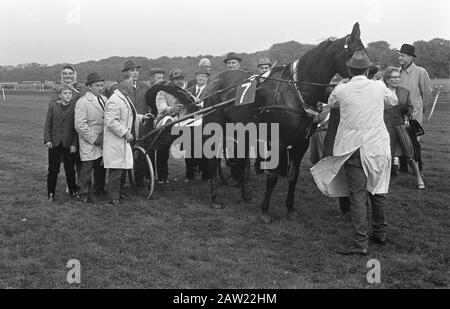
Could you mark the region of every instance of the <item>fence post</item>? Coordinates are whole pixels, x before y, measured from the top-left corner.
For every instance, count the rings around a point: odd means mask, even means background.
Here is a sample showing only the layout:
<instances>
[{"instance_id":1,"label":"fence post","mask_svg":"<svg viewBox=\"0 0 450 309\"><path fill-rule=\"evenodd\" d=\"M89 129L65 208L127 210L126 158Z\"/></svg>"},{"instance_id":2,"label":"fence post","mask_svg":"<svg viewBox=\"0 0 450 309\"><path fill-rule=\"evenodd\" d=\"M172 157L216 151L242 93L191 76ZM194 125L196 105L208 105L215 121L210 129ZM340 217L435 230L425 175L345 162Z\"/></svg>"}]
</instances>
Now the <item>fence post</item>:
<instances>
[{"instance_id":1,"label":"fence post","mask_svg":"<svg viewBox=\"0 0 450 309\"><path fill-rule=\"evenodd\" d=\"M436 105L437 103L438 98L440 93L440 90L439 90L436 95L431 111L429 116L428 121L430 121Z\"/></svg>"},{"instance_id":2,"label":"fence post","mask_svg":"<svg viewBox=\"0 0 450 309\"><path fill-rule=\"evenodd\" d=\"M5 95L4 88L2 87L3 100L6 101L6 96Z\"/></svg>"}]
</instances>

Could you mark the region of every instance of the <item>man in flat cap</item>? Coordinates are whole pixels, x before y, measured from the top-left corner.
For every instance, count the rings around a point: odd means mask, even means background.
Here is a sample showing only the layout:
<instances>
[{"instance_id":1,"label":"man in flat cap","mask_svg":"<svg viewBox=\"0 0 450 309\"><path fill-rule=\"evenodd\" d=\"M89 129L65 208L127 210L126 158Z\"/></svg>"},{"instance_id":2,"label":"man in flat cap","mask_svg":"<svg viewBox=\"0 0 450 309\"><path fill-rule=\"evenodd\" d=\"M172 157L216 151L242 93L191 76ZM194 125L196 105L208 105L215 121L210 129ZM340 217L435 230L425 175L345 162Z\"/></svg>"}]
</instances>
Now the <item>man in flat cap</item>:
<instances>
[{"instance_id":1,"label":"man in flat cap","mask_svg":"<svg viewBox=\"0 0 450 309\"><path fill-rule=\"evenodd\" d=\"M151 69L150 70L150 81L151 83L150 87L156 84L164 81L165 75L166 73L164 69L160 68L153 68Z\"/></svg>"},{"instance_id":2,"label":"man in flat cap","mask_svg":"<svg viewBox=\"0 0 450 309\"><path fill-rule=\"evenodd\" d=\"M226 65L227 66L227 70L239 70L241 65L242 60L236 53L232 52L229 52L226 57L223 61Z\"/></svg>"},{"instance_id":3,"label":"man in flat cap","mask_svg":"<svg viewBox=\"0 0 450 309\"><path fill-rule=\"evenodd\" d=\"M100 77L97 73L92 73L88 75L86 85L89 91L77 101L75 109L75 128L78 133L79 139L79 149L80 157L82 162L80 174L80 198L83 203L94 202L93 197L93 191L91 185L91 174L94 174L94 189L96 194L105 195L105 170L102 164L103 154L103 139L104 117L106 97L101 94L104 87L104 79Z\"/></svg>"},{"instance_id":4,"label":"man in flat cap","mask_svg":"<svg viewBox=\"0 0 450 309\"><path fill-rule=\"evenodd\" d=\"M272 65L270 59L267 57L263 57L259 59L257 65L259 72L259 74L262 74L270 70L270 69Z\"/></svg>"},{"instance_id":5,"label":"man in flat cap","mask_svg":"<svg viewBox=\"0 0 450 309\"><path fill-rule=\"evenodd\" d=\"M370 61L366 53L358 50L347 63L352 79L347 83L338 85L331 94L328 101L329 108L339 110L340 120L334 144L333 155L320 161L310 170L321 192L330 197L350 196L350 214L353 230L352 239L353 245L347 248L342 248L338 253L347 255L354 254L367 255L369 245L367 209L367 200L370 196L372 207L372 241L379 243L385 243L387 226L384 213L384 206L388 192L391 166L390 138L384 122L384 109L398 104L395 93L389 90L382 81L374 81L367 78Z\"/></svg>"},{"instance_id":6,"label":"man in flat cap","mask_svg":"<svg viewBox=\"0 0 450 309\"><path fill-rule=\"evenodd\" d=\"M155 103L158 113L154 121L157 128L162 126L176 119L186 113L184 106L179 101L176 97L162 90L157 93ZM170 146L166 148L157 150L157 156L156 160L158 179L158 183L168 183L168 163ZM178 87L183 88L185 77L182 70L177 68L175 68L170 71L169 76L170 83Z\"/></svg>"},{"instance_id":7,"label":"man in flat cap","mask_svg":"<svg viewBox=\"0 0 450 309\"><path fill-rule=\"evenodd\" d=\"M428 104L430 103L432 95L432 86L427 72L425 69L414 64L413 59L416 57L415 52L415 46L408 44L403 44L400 49L398 58L401 66L401 73L399 86L409 90L410 94L411 103L414 109L411 116L421 124L423 120L423 115ZM406 158L402 157L401 160L401 171L407 171L407 167ZM419 170L422 171L422 160L419 154Z\"/></svg>"}]
</instances>

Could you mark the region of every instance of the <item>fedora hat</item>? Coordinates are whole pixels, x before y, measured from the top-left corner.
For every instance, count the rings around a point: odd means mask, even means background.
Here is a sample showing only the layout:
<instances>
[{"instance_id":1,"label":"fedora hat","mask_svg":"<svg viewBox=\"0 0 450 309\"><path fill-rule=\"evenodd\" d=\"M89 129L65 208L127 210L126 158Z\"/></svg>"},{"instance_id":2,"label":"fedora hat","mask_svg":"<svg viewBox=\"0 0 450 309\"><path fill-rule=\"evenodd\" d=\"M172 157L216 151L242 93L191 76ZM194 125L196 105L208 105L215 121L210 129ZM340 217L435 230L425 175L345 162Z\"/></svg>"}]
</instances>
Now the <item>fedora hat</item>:
<instances>
[{"instance_id":1,"label":"fedora hat","mask_svg":"<svg viewBox=\"0 0 450 309\"><path fill-rule=\"evenodd\" d=\"M367 55L364 51L356 51L353 55L349 61L347 61L347 67L357 69L368 69L371 64L371 63L368 56Z\"/></svg>"},{"instance_id":2,"label":"fedora hat","mask_svg":"<svg viewBox=\"0 0 450 309\"><path fill-rule=\"evenodd\" d=\"M226 57L223 61L225 63L226 63L230 60L238 60L240 62L243 60L239 57L238 57L236 53L232 52L231 52L229 53L228 53Z\"/></svg>"},{"instance_id":3,"label":"fedora hat","mask_svg":"<svg viewBox=\"0 0 450 309\"><path fill-rule=\"evenodd\" d=\"M271 66L271 64L270 59L266 57L263 57L259 59L257 65L258 67L263 65L267 65Z\"/></svg>"},{"instance_id":4,"label":"fedora hat","mask_svg":"<svg viewBox=\"0 0 450 309\"><path fill-rule=\"evenodd\" d=\"M97 73L91 73L87 76L87 80L85 84L87 86L88 86L96 82L103 81L104 81L104 79L100 77Z\"/></svg>"},{"instance_id":5,"label":"fedora hat","mask_svg":"<svg viewBox=\"0 0 450 309\"><path fill-rule=\"evenodd\" d=\"M403 44L399 52L402 53L410 55L414 57L416 57L415 52L415 47L413 45L407 44Z\"/></svg>"},{"instance_id":6,"label":"fedora hat","mask_svg":"<svg viewBox=\"0 0 450 309\"><path fill-rule=\"evenodd\" d=\"M171 80L180 78L184 78L185 77L182 70L178 68L176 68L172 69L169 73L169 79Z\"/></svg>"},{"instance_id":7,"label":"fedora hat","mask_svg":"<svg viewBox=\"0 0 450 309\"><path fill-rule=\"evenodd\" d=\"M160 68L153 68L151 69L150 70L150 76L154 75L155 74L164 74L166 73L164 69Z\"/></svg>"},{"instance_id":8,"label":"fedora hat","mask_svg":"<svg viewBox=\"0 0 450 309\"><path fill-rule=\"evenodd\" d=\"M195 74L203 74L210 75L209 71L208 70L205 66L199 66L196 71Z\"/></svg>"},{"instance_id":9,"label":"fedora hat","mask_svg":"<svg viewBox=\"0 0 450 309\"><path fill-rule=\"evenodd\" d=\"M131 60L127 60L124 65L124 67L122 71L123 72L125 72L133 68L139 68L142 66L137 65Z\"/></svg>"}]
</instances>

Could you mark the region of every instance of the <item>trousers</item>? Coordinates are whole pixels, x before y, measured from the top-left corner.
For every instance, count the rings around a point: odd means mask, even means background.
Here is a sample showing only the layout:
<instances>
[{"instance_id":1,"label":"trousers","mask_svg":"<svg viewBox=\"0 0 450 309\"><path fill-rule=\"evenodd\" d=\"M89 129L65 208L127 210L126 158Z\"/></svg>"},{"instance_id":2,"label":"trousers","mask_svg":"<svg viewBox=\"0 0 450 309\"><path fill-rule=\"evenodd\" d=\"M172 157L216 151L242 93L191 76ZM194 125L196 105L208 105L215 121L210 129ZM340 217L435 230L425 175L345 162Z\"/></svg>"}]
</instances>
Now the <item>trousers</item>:
<instances>
[{"instance_id":1,"label":"trousers","mask_svg":"<svg viewBox=\"0 0 450 309\"><path fill-rule=\"evenodd\" d=\"M47 186L48 194L52 194L55 195L55 191L56 187L58 174L59 174L61 161L63 162L66 177L67 185L69 189L70 193L76 192L75 169L75 154L70 153L70 149L65 147L61 144L48 150L48 163L49 163L47 179Z\"/></svg>"},{"instance_id":2,"label":"trousers","mask_svg":"<svg viewBox=\"0 0 450 309\"><path fill-rule=\"evenodd\" d=\"M82 161L80 176L81 180L80 187L80 195L87 195L91 194L93 188L97 192L103 191L105 186L105 179L106 171L102 165L101 166L102 157L98 158L99 159L88 161ZM94 184L92 189L92 171L94 176Z\"/></svg>"},{"instance_id":3,"label":"trousers","mask_svg":"<svg viewBox=\"0 0 450 309\"><path fill-rule=\"evenodd\" d=\"M374 236L385 237L387 228L384 212L384 207L387 196L384 194L371 195L367 190L367 179L362 166L359 149L348 159L344 165L350 197L350 212L353 232L352 237L353 244L356 248L363 249L368 249L368 244L369 240L368 231L367 200L369 197L372 205L372 229Z\"/></svg>"}]
</instances>

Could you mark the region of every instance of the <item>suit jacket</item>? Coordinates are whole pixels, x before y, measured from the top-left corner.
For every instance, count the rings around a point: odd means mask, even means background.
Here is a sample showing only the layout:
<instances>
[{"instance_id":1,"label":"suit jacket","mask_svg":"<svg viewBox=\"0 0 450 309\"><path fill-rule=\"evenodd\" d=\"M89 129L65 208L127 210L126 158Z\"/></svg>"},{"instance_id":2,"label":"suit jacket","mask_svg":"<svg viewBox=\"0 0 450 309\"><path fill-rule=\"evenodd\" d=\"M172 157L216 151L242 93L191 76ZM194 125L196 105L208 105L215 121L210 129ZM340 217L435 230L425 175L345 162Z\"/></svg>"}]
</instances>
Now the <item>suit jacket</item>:
<instances>
[{"instance_id":1,"label":"suit jacket","mask_svg":"<svg viewBox=\"0 0 450 309\"><path fill-rule=\"evenodd\" d=\"M80 98L76 104L75 111L75 129L77 130L79 137L79 144L81 161L89 161L98 159L103 156L102 145L93 145L99 136L103 134L104 118L104 110L100 104L96 96L94 96L91 92L87 92L84 96ZM106 103L106 97L102 96L103 102Z\"/></svg>"},{"instance_id":2,"label":"suit jacket","mask_svg":"<svg viewBox=\"0 0 450 309\"><path fill-rule=\"evenodd\" d=\"M78 147L77 135L74 126L74 111L75 103L70 103L65 109L60 102L51 102L48 109L44 130L44 143L51 142L55 148L62 143L63 147L68 148L72 146Z\"/></svg>"}]
</instances>

